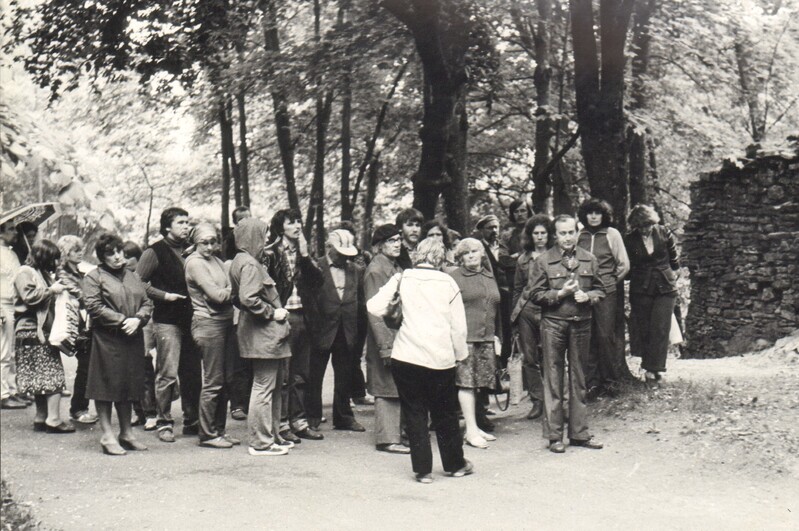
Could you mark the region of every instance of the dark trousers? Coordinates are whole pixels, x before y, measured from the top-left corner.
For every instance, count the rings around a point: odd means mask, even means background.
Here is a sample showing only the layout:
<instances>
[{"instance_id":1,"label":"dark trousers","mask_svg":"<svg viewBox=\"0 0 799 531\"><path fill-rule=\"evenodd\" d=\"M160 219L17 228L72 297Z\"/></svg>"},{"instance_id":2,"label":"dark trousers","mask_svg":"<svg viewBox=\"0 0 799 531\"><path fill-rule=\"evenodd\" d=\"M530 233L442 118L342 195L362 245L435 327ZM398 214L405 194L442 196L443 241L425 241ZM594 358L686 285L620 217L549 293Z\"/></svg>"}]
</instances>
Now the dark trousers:
<instances>
[{"instance_id":1,"label":"dark trousers","mask_svg":"<svg viewBox=\"0 0 799 531\"><path fill-rule=\"evenodd\" d=\"M157 417L157 410L155 390L155 375L154 362L152 353L156 348L156 342L152 320L143 327L144 341L144 355L143 359L144 369L144 379L141 400L133 403L133 408L137 416L141 418L152 418Z\"/></svg>"},{"instance_id":2,"label":"dark trousers","mask_svg":"<svg viewBox=\"0 0 799 531\"><path fill-rule=\"evenodd\" d=\"M534 401L543 401L542 360L541 348L540 325L541 316L540 312L535 310L532 303L528 303L520 313L517 319L518 341L523 357L522 361L523 375L530 398Z\"/></svg>"},{"instance_id":3,"label":"dark trousers","mask_svg":"<svg viewBox=\"0 0 799 531\"><path fill-rule=\"evenodd\" d=\"M201 441L217 438L225 434L228 394L226 385L229 380L227 370L230 365L229 359L239 354L232 346L237 342L232 320L216 320L195 315L192 325L192 335L202 355L203 381L199 409L199 416L200 426L199 437Z\"/></svg>"},{"instance_id":4,"label":"dark trousers","mask_svg":"<svg viewBox=\"0 0 799 531\"><path fill-rule=\"evenodd\" d=\"M85 396L88 377L88 371L90 356L90 351L91 339L90 337L85 341L81 340L77 345L75 357L77 362L77 366L69 412L71 416L75 416L81 412L88 410L90 402Z\"/></svg>"},{"instance_id":5,"label":"dark trousers","mask_svg":"<svg viewBox=\"0 0 799 531\"><path fill-rule=\"evenodd\" d=\"M641 368L647 371L661 372L666 370L666 364L672 315L676 300L676 293L660 294L630 293L631 314L630 318L631 348L633 355L639 355L642 359Z\"/></svg>"},{"instance_id":6,"label":"dark trousers","mask_svg":"<svg viewBox=\"0 0 799 531\"><path fill-rule=\"evenodd\" d=\"M184 426L197 424L199 419L199 404L202 385L202 358L193 340L189 327L154 322L157 349L156 384L156 393L158 416L158 426L170 426L174 424L171 414L171 403L179 392L183 414Z\"/></svg>"},{"instance_id":7,"label":"dark trousers","mask_svg":"<svg viewBox=\"0 0 799 531\"><path fill-rule=\"evenodd\" d=\"M305 408L306 390L309 380L309 371L311 343L302 311L290 310L288 318L291 330L290 341L291 357L284 362L288 364L287 378L282 390L281 430L290 428L295 431L300 431L308 427Z\"/></svg>"},{"instance_id":8,"label":"dark trousers","mask_svg":"<svg viewBox=\"0 0 799 531\"><path fill-rule=\"evenodd\" d=\"M609 294L593 307L591 342L590 346L582 360L587 389L604 385L611 385L620 378L620 372L615 365L617 356L616 325L617 297L615 292Z\"/></svg>"},{"instance_id":9,"label":"dark trousers","mask_svg":"<svg viewBox=\"0 0 799 531\"><path fill-rule=\"evenodd\" d=\"M591 327L591 320L577 321L556 319L543 316L541 328L544 370L544 402L545 418L543 424L543 437L551 441L561 441L563 437L564 414L563 407L565 400L563 392L565 365L568 356L569 405L568 438L575 440L588 440L587 411L585 399L586 387L581 361L590 345Z\"/></svg>"},{"instance_id":10,"label":"dark trousers","mask_svg":"<svg viewBox=\"0 0 799 531\"><path fill-rule=\"evenodd\" d=\"M410 444L412 467L415 474L429 474L432 470L432 452L428 428L428 413L436 427L436 436L443 467L446 472L454 472L465 466L462 444L462 437L458 421L458 405L456 381L456 369L436 370L392 359L391 370L399 394L401 410Z\"/></svg>"},{"instance_id":11,"label":"dark trousers","mask_svg":"<svg viewBox=\"0 0 799 531\"><path fill-rule=\"evenodd\" d=\"M318 425L322 415L322 394L323 382L328 362L332 358L334 374L333 423L335 427L345 427L351 425L355 418L350 402L352 379L353 353L346 340L343 327L339 327L337 334L330 349L324 351L316 350L311 354L309 376L310 383L305 405L309 423L313 426Z\"/></svg>"},{"instance_id":12,"label":"dark trousers","mask_svg":"<svg viewBox=\"0 0 799 531\"><path fill-rule=\"evenodd\" d=\"M352 357L354 358L353 369L351 397L354 398L364 398L366 395L366 385L364 373L363 374L361 359L362 361L363 348Z\"/></svg>"},{"instance_id":13,"label":"dark trousers","mask_svg":"<svg viewBox=\"0 0 799 531\"><path fill-rule=\"evenodd\" d=\"M235 355L230 357L227 361L229 364L226 369L228 391L231 411L238 409L248 413L253 379L253 373L251 360L246 358L242 358L237 341L233 341L233 347L235 351ZM234 336L236 334L234 326Z\"/></svg>"}]
</instances>

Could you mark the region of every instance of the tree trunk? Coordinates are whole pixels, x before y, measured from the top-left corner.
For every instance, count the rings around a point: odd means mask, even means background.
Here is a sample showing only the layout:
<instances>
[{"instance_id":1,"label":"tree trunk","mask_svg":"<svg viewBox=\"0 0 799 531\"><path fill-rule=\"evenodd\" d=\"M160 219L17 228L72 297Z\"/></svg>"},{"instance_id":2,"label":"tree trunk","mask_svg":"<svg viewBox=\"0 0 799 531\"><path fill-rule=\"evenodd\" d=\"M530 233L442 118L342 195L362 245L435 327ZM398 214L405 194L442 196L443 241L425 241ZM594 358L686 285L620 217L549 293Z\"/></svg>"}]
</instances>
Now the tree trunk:
<instances>
[{"instance_id":1,"label":"tree trunk","mask_svg":"<svg viewBox=\"0 0 799 531\"><path fill-rule=\"evenodd\" d=\"M224 106L224 135L223 140L230 166L231 175L233 182L235 207L242 205L242 200L241 181L240 177L239 166L236 160L235 151L235 147L233 135L233 125L232 102L228 97Z\"/></svg>"},{"instance_id":2,"label":"tree trunk","mask_svg":"<svg viewBox=\"0 0 799 531\"><path fill-rule=\"evenodd\" d=\"M352 166L351 149L351 138L352 94L350 74L348 70L344 75L342 82L341 134L340 132L341 152L341 175L340 190L341 212L341 221L352 220L354 207L354 203L350 199L350 178Z\"/></svg>"},{"instance_id":3,"label":"tree trunk","mask_svg":"<svg viewBox=\"0 0 799 531\"><path fill-rule=\"evenodd\" d=\"M291 131L291 122L286 95L280 88L273 88L271 92L276 133L281 160L284 172L288 200L290 208L300 210L299 198L296 185L294 159L294 149ZM274 0L262 0L261 6L264 13L264 36L265 48L277 56L280 54L280 43L278 31L277 8Z\"/></svg>"},{"instance_id":4,"label":"tree trunk","mask_svg":"<svg viewBox=\"0 0 799 531\"><path fill-rule=\"evenodd\" d=\"M470 26L471 9L463 3L440 0L383 0L382 5L404 23L412 33L424 72L424 100L421 133L422 149L418 169L413 179L414 205L427 218L434 218L439 196L446 192L444 201L457 203L445 206L447 213L455 218L448 218L448 225L463 232L468 226L468 208L463 209L463 202L469 199L459 196L464 187L460 181L465 175L465 150L467 129L461 124L468 78L466 64Z\"/></svg>"},{"instance_id":5,"label":"tree trunk","mask_svg":"<svg viewBox=\"0 0 799 531\"><path fill-rule=\"evenodd\" d=\"M227 124L226 113L224 103L220 102L218 110L218 117L220 125L221 150L222 154L222 183L221 206L221 224L223 231L229 228L230 212L229 214L230 191L230 175L229 156L227 148Z\"/></svg>"},{"instance_id":6,"label":"tree trunk","mask_svg":"<svg viewBox=\"0 0 799 531\"><path fill-rule=\"evenodd\" d=\"M249 179L249 153L247 141L246 108L245 110L245 95L242 90L236 94L239 122L239 150L240 156L239 167L241 191L241 205L250 206Z\"/></svg>"},{"instance_id":7,"label":"tree trunk","mask_svg":"<svg viewBox=\"0 0 799 531\"><path fill-rule=\"evenodd\" d=\"M594 31L594 14L591 0L570 0L575 68L575 85L577 117L581 132L581 147L592 196L608 200L615 213L615 217L623 230L628 204L628 182L627 178L625 121L623 105L625 60L624 51L628 26L634 0L601 0L599 4L601 46L598 45ZM597 55L601 48L601 56Z\"/></svg>"},{"instance_id":8,"label":"tree trunk","mask_svg":"<svg viewBox=\"0 0 799 531\"><path fill-rule=\"evenodd\" d=\"M373 215L380 168L381 164L378 155L371 160L369 165L367 182L365 206L364 207L364 217L362 225L361 248L366 249L370 247L371 237L373 226Z\"/></svg>"},{"instance_id":9,"label":"tree trunk","mask_svg":"<svg viewBox=\"0 0 799 531\"><path fill-rule=\"evenodd\" d=\"M452 183L443 190L444 204L449 226L462 234L466 234L470 228L470 208L468 179L466 174L467 156L468 120L466 109L466 98L465 93L461 95L461 101L457 104L455 112L458 119L451 122L450 143L449 149L450 153L447 162L447 173L450 177ZM452 139L458 139L456 144Z\"/></svg>"},{"instance_id":10,"label":"tree trunk","mask_svg":"<svg viewBox=\"0 0 799 531\"><path fill-rule=\"evenodd\" d=\"M758 98L759 88L755 73L751 65L751 58L753 45L747 36L743 35L742 30L736 30L734 46L735 57L738 70L741 89L748 108L749 120L748 129L753 142L757 143L762 141L765 136L765 123Z\"/></svg>"}]
</instances>

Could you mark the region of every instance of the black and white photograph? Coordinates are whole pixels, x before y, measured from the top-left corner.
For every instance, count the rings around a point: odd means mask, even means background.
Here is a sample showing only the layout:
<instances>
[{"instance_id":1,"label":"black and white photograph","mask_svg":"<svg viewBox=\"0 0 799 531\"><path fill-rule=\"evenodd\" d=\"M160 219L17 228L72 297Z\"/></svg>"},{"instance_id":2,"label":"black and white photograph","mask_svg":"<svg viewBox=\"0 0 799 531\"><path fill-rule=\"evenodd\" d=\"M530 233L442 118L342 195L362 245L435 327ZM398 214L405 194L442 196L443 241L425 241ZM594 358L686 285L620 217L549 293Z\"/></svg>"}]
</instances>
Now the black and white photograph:
<instances>
[{"instance_id":1,"label":"black and white photograph","mask_svg":"<svg viewBox=\"0 0 799 531\"><path fill-rule=\"evenodd\" d=\"M799 520L799 0L0 0L0 528L5 531L260 529L267 530L797 530Z\"/></svg>"}]
</instances>

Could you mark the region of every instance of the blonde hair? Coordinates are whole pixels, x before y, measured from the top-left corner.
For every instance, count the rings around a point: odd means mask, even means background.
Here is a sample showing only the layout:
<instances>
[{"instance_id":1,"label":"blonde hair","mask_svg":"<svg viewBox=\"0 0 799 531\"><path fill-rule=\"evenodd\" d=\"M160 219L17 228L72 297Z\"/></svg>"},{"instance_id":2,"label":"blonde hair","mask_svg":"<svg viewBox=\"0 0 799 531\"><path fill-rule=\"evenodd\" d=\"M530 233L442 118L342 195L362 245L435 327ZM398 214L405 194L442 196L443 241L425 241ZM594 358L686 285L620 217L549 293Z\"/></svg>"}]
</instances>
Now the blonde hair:
<instances>
[{"instance_id":1,"label":"blonde hair","mask_svg":"<svg viewBox=\"0 0 799 531\"><path fill-rule=\"evenodd\" d=\"M61 254L62 259L66 261L66 256L71 252L76 249L84 247L84 242L80 237L73 235L64 235L58 239L56 244Z\"/></svg>"},{"instance_id":2,"label":"blonde hair","mask_svg":"<svg viewBox=\"0 0 799 531\"><path fill-rule=\"evenodd\" d=\"M461 259L464 255L473 250L479 250L481 254L481 259L485 254L485 249L482 243L476 239L468 237L461 240L457 245L454 252L454 259L461 265L463 265Z\"/></svg>"},{"instance_id":3,"label":"blonde hair","mask_svg":"<svg viewBox=\"0 0 799 531\"><path fill-rule=\"evenodd\" d=\"M446 257L446 248L442 242L431 238L427 238L419 243L412 255L412 261L414 266L423 263L429 264L438 269L444 264Z\"/></svg>"}]
</instances>

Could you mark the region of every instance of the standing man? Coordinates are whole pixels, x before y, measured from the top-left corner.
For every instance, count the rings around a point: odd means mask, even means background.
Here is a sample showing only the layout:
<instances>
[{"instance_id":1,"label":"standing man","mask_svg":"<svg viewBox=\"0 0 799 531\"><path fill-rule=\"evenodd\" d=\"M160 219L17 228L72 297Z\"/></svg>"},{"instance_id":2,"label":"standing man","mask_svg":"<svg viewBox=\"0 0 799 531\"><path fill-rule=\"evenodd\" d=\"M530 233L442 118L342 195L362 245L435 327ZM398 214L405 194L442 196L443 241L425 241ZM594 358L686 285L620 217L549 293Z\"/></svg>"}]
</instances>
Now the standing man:
<instances>
[{"instance_id":1,"label":"standing man","mask_svg":"<svg viewBox=\"0 0 799 531\"><path fill-rule=\"evenodd\" d=\"M229 385L230 408L231 418L238 421L243 421L247 420L248 411L253 378L251 360L240 355L238 342L234 340L233 345L238 354L231 357L231 365L229 369L230 380ZM232 228L225 238L225 249L224 256L227 261L228 266L237 253L234 232ZM250 206L242 205L235 208L231 215L234 226L238 226L241 221L251 217ZM239 310L234 307L234 326L238 325Z\"/></svg>"},{"instance_id":2,"label":"standing man","mask_svg":"<svg viewBox=\"0 0 799 531\"><path fill-rule=\"evenodd\" d=\"M309 292L306 288L307 279L319 274L310 257L306 240L302 231L301 214L297 209L285 209L277 212L273 217L270 224L270 233L273 240L264 251L263 263L267 269L270 277L274 280L283 306L288 312L288 319L290 326L290 341L291 357L286 360L288 364L288 380L282 391L282 414L280 436L284 439L298 444L302 439L319 440L324 439L323 434L310 430L306 415L305 399L309 377L311 342L308 332L304 307L304 300L308 300Z\"/></svg>"},{"instance_id":3,"label":"standing man","mask_svg":"<svg viewBox=\"0 0 799 531\"><path fill-rule=\"evenodd\" d=\"M555 453L562 453L566 450L563 442L564 404L563 387L565 362L568 358L569 397L568 434L570 445L593 449L602 449L602 444L592 439L588 432L585 379L581 363L590 347L592 307L606 297L596 258L587 251L576 246L577 237L576 220L569 215L559 215L554 220L555 246L541 255L535 260L526 291L530 291L530 300L543 307L541 333L543 345L544 397L545 417L543 424L543 436L549 440L549 450Z\"/></svg>"},{"instance_id":4,"label":"standing man","mask_svg":"<svg viewBox=\"0 0 799 531\"><path fill-rule=\"evenodd\" d=\"M136 271L140 278L148 284L147 294L154 303L153 322L157 349L155 390L156 394L157 425L160 441L174 443L173 422L170 403L180 395L183 412L183 435L197 435L199 431L199 401L202 384L201 357L192 339L191 330L192 309L184 274L184 254L190 229L187 212L181 208L171 207L161 212L160 231L164 238L150 246L142 255Z\"/></svg>"},{"instance_id":5,"label":"standing man","mask_svg":"<svg viewBox=\"0 0 799 531\"><path fill-rule=\"evenodd\" d=\"M339 229L331 232L326 243L326 256L320 260L318 278L321 282L310 283L309 287L315 294L313 311L308 320L314 327L315 348L310 361L310 388L306 401L309 425L317 428L322 416L322 390L324 374L331 355L334 373L333 425L335 429L362 432L366 429L356 421L350 402L353 359L358 346L363 344L362 335L366 333L366 312L363 285L363 270L347 260L357 254L353 236L346 230Z\"/></svg>"},{"instance_id":6,"label":"standing man","mask_svg":"<svg viewBox=\"0 0 799 531\"><path fill-rule=\"evenodd\" d=\"M412 208L401 211L396 217L395 224L401 232L402 240L402 245L399 257L397 262L403 270L412 267L411 253L415 250L420 238L421 231L421 227L424 221L424 216L419 210Z\"/></svg>"},{"instance_id":7,"label":"standing man","mask_svg":"<svg viewBox=\"0 0 799 531\"><path fill-rule=\"evenodd\" d=\"M18 258L12 247L17 237L17 229L13 220L4 221L0 226L0 323L2 327L0 331L0 391L2 395L1 409L25 409L30 403L17 397L15 352L15 323L14 308L16 293L13 281L20 266Z\"/></svg>"}]
</instances>

